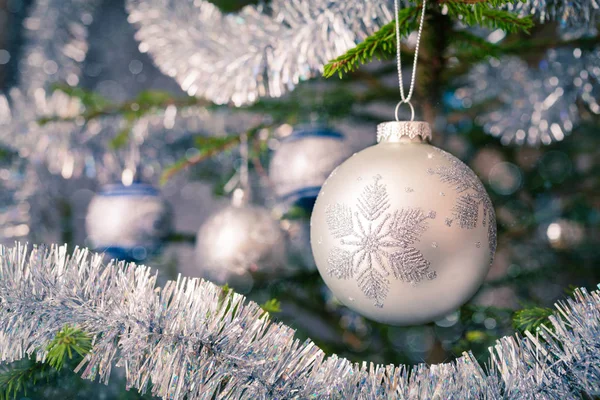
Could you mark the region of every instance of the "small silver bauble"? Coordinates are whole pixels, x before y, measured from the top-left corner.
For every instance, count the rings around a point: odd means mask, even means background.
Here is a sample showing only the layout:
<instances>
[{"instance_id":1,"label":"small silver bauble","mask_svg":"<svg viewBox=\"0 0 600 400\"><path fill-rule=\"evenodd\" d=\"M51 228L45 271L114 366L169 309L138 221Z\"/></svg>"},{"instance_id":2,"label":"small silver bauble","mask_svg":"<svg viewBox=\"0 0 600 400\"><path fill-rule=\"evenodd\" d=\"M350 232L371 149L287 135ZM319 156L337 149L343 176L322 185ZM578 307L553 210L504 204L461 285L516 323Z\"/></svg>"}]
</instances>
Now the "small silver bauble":
<instances>
[{"instance_id":1,"label":"small silver bauble","mask_svg":"<svg viewBox=\"0 0 600 400\"><path fill-rule=\"evenodd\" d=\"M297 129L289 136L283 139L274 154L270 163L269 176L277 196L286 204L308 203L312 205L323 183L334 168L349 157L352 151L342 134L325 127L314 126Z\"/></svg>"},{"instance_id":2,"label":"small silver bauble","mask_svg":"<svg viewBox=\"0 0 600 400\"><path fill-rule=\"evenodd\" d=\"M277 275L285 266L285 238L278 222L272 217L267 209L260 207L248 205L231 205L212 216L203 224L197 235L196 252L197 263L202 276L218 284L228 284L241 291L246 291L250 289L253 283L253 278Z\"/></svg>"},{"instance_id":3,"label":"small silver bauble","mask_svg":"<svg viewBox=\"0 0 600 400\"><path fill-rule=\"evenodd\" d=\"M481 285L489 269L496 248L496 226L493 206L482 184L473 171L452 155L424 142L432 136L429 126L422 122L388 122L378 126L378 144L356 154L334 170L323 186L317 199L311 219L311 242L316 264L327 285L341 302L368 318L393 325L408 325L428 322L444 316L466 302Z\"/></svg>"},{"instance_id":4,"label":"small silver bauble","mask_svg":"<svg viewBox=\"0 0 600 400\"><path fill-rule=\"evenodd\" d=\"M105 185L100 192L94 196L89 206L86 221L87 234L92 245L96 250L105 252L110 256L115 258L140 261L156 251L170 232L172 219L169 205L160 195L159 191L151 185L138 183L127 186L120 184Z\"/></svg>"}]
</instances>

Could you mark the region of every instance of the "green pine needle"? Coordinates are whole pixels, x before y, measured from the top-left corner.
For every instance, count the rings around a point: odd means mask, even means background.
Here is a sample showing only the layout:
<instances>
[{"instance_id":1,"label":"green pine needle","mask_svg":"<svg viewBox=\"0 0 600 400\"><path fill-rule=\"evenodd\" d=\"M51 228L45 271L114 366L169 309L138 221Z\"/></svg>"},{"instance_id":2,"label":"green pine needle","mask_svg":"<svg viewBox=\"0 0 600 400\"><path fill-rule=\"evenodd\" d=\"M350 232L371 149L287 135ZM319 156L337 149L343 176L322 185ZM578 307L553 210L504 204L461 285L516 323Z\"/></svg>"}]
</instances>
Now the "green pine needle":
<instances>
[{"instance_id":1,"label":"green pine needle","mask_svg":"<svg viewBox=\"0 0 600 400\"><path fill-rule=\"evenodd\" d=\"M196 140L196 145L198 152L194 155L190 157L186 156L178 160L173 164L164 170L159 183L163 185L174 175L181 171L216 155L236 147L240 142L241 138L241 134L236 134L223 137L198 137ZM260 124L246 132L248 140L252 140L261 130L269 126Z\"/></svg>"},{"instance_id":2,"label":"green pine needle","mask_svg":"<svg viewBox=\"0 0 600 400\"><path fill-rule=\"evenodd\" d=\"M132 123L146 114L158 109L165 109L170 106L185 107L204 105L206 106L210 103L190 96L176 97L166 91L154 90L149 90L141 92L132 100L117 104L111 102L105 98L93 91L78 87L72 87L66 84L57 84L53 86L53 90L57 91L61 91L71 97L79 99L84 109L79 115L72 117L62 117L55 115L47 117L43 117L37 120L38 124L42 125L53 122L73 122L81 119L87 121L104 116L115 115L122 115L128 122Z\"/></svg>"},{"instance_id":3,"label":"green pine needle","mask_svg":"<svg viewBox=\"0 0 600 400\"><path fill-rule=\"evenodd\" d=\"M240 135L231 135L224 137L202 137L197 139L196 142L197 153L192 156L186 156L176 161L171 165L165 168L160 179L160 184L163 185L174 175L181 171L216 155L236 147L240 141Z\"/></svg>"},{"instance_id":4,"label":"green pine needle","mask_svg":"<svg viewBox=\"0 0 600 400\"><path fill-rule=\"evenodd\" d=\"M62 368L67 359L73 359L75 353L81 357L85 356L91 349L91 339L89 335L78 329L70 326L65 326L56 336L48 346L47 361L50 366L58 370Z\"/></svg>"},{"instance_id":5,"label":"green pine needle","mask_svg":"<svg viewBox=\"0 0 600 400\"><path fill-rule=\"evenodd\" d=\"M527 331L533 332L539 328L542 325L547 322L549 317L556 311L550 308L536 307L516 311L513 317L513 324L515 328L521 331Z\"/></svg>"},{"instance_id":6,"label":"green pine needle","mask_svg":"<svg viewBox=\"0 0 600 400\"><path fill-rule=\"evenodd\" d=\"M459 1L455 0L443 1L438 7L442 7L442 12L454 20L458 20L468 25L477 25L492 29L502 29L508 32L528 32L535 25L531 16L521 17L514 12L498 9L507 4L516 2L513 0L490 0L486 1L466 0ZM396 42L395 21L392 21L341 56L331 61L324 66L324 77L330 77L337 74L341 79L345 73L353 71L363 64L367 64L375 58L382 59L396 53ZM420 6L401 9L397 16L400 26L400 34L403 38L416 28ZM476 40L476 46L481 54L485 45L482 40ZM459 32L448 32L449 35L462 34ZM475 44L474 36L468 40Z\"/></svg>"},{"instance_id":7,"label":"green pine needle","mask_svg":"<svg viewBox=\"0 0 600 400\"><path fill-rule=\"evenodd\" d=\"M471 26L476 25L491 29L501 29L511 33L522 31L528 33L530 29L535 25L531 16L521 17L517 14L513 12L495 8L507 3L512 3L512 1L508 2L498 1L478 2L473 4L467 4L462 2L448 1L443 4L447 9L447 13L451 18L459 20L466 24Z\"/></svg>"},{"instance_id":8,"label":"green pine needle","mask_svg":"<svg viewBox=\"0 0 600 400\"><path fill-rule=\"evenodd\" d=\"M6 366L0 373L0 400L16 399L19 394L26 394L28 387L43 379L48 380L60 370L62 369L66 362L75 358L82 359L91 349L91 339L89 335L74 327L65 326L56 336L48 346L47 353L46 362L40 363L34 361L34 359L24 359Z\"/></svg>"},{"instance_id":9,"label":"green pine needle","mask_svg":"<svg viewBox=\"0 0 600 400\"><path fill-rule=\"evenodd\" d=\"M465 30L462 30L453 32L451 39L452 46L457 53L457 57L461 60L468 59L471 63L476 60L482 59L486 57L497 57L502 53L502 49L499 45L489 42L483 38Z\"/></svg>"},{"instance_id":10,"label":"green pine needle","mask_svg":"<svg viewBox=\"0 0 600 400\"><path fill-rule=\"evenodd\" d=\"M271 314L273 313L277 313L281 312L281 304L279 300L275 299L271 299L260 305L261 308L266 312Z\"/></svg>"},{"instance_id":11,"label":"green pine needle","mask_svg":"<svg viewBox=\"0 0 600 400\"><path fill-rule=\"evenodd\" d=\"M96 92L79 87L73 87L65 83L57 83L51 86L53 91L59 91L63 92L69 96L80 100L82 105L89 111L97 111L105 108L111 106L111 102L106 98Z\"/></svg>"},{"instance_id":12,"label":"green pine needle","mask_svg":"<svg viewBox=\"0 0 600 400\"><path fill-rule=\"evenodd\" d=\"M394 20L384 26L355 47L349 50L344 54L325 65L323 76L330 77L337 73L341 79L344 74L355 70L359 65L369 63L375 58L382 58L387 56L396 52L396 25ZM401 10L398 14L398 18L400 25L400 33L401 37L407 36L416 27L416 20L420 7L409 7Z\"/></svg>"},{"instance_id":13,"label":"green pine needle","mask_svg":"<svg viewBox=\"0 0 600 400\"><path fill-rule=\"evenodd\" d=\"M27 389L33 384L48 375L48 364L38 363L29 359L25 359L5 367L0 372L0 400L16 399L18 394L27 394Z\"/></svg>"}]
</instances>

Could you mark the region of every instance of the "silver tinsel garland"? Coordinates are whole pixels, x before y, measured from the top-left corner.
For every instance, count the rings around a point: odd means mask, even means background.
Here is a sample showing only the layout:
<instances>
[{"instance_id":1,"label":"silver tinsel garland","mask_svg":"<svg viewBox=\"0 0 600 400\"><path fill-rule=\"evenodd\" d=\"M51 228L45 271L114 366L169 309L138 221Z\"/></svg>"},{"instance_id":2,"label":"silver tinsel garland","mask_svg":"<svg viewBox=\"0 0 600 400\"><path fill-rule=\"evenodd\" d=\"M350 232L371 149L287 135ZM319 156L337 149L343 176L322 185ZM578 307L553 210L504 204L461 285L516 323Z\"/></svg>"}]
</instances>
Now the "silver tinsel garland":
<instances>
[{"instance_id":1,"label":"silver tinsel garland","mask_svg":"<svg viewBox=\"0 0 600 400\"><path fill-rule=\"evenodd\" d=\"M238 13L222 14L216 6L204 0L128 0L129 21L139 27L136 37L140 42L140 50L149 52L157 65L164 73L175 78L187 94L206 98L218 104L229 103L240 105L254 102L263 96L278 97L294 88L299 82L313 77L322 71L325 64L354 46L392 19L393 13L388 1L375 1L273 0L267 6L246 6Z\"/></svg>"},{"instance_id":2,"label":"silver tinsel garland","mask_svg":"<svg viewBox=\"0 0 600 400\"><path fill-rule=\"evenodd\" d=\"M574 48L549 49L537 66L532 67L518 57L510 56L494 59L475 65L464 79L466 85L456 90L454 94L459 101L467 100L473 104L481 104L487 101L497 101L497 105L477 117L477 122L481 124L486 132L501 139L502 144L507 145L511 143L534 146L562 140L578 126L582 109L586 108L591 113L600 114L600 47L589 50Z\"/></svg>"},{"instance_id":3,"label":"silver tinsel garland","mask_svg":"<svg viewBox=\"0 0 600 400\"><path fill-rule=\"evenodd\" d=\"M278 97L291 90L300 82L320 74L325 64L353 47L393 18L393 13L390 0L366 1L346 0L340 1L318 0L272 0L268 6L246 6L238 13L222 14L217 7L204 0L127 0L129 21L139 27L135 38L140 41L140 50L150 53L158 67L166 74L173 77L189 95L207 98L216 103L232 103L237 106L257 101L261 96ZM600 11L598 0L530 0L509 4L506 8L521 15L533 15L538 22L559 21L562 27L593 26ZM402 2L406 7L410 2Z\"/></svg>"},{"instance_id":4,"label":"silver tinsel garland","mask_svg":"<svg viewBox=\"0 0 600 400\"><path fill-rule=\"evenodd\" d=\"M125 367L128 386L166 398L210 399L215 398L266 399L348 398L367 399L467 398L514 399L576 399L585 394L592 396L600 394L600 291L589 293L584 289L577 290L574 298L558 303L556 312L538 332L501 338L491 350L487 369L482 368L470 353L446 364L407 366L356 364L334 355L327 357L311 340L300 344L291 328L271 320L258 305L237 294L225 295L222 289L208 282L184 278L169 282L162 288L155 288L156 277L148 267L122 263L103 265L101 256L78 248L69 257L66 246L28 250L25 245L11 248L0 247L0 358L8 362L36 354L40 362L45 356L43 349L65 325L74 325L94 335L93 348L77 368L84 378L107 381L113 365Z\"/></svg>"},{"instance_id":5,"label":"silver tinsel garland","mask_svg":"<svg viewBox=\"0 0 600 400\"><path fill-rule=\"evenodd\" d=\"M48 83L57 82L65 82L72 86L78 85L82 74L82 67L88 51L88 28L93 20L92 14L100 2L99 0L35 0L30 13L24 22L24 34L26 41L23 52L23 61L20 65L20 85L22 90L31 96L40 88L46 88Z\"/></svg>"},{"instance_id":6,"label":"silver tinsel garland","mask_svg":"<svg viewBox=\"0 0 600 400\"><path fill-rule=\"evenodd\" d=\"M600 14L600 2L597 0L529 0L515 2L507 7L510 10L519 11L521 15L532 15L536 21L543 23L549 21L556 21L560 23L561 28L575 27L584 25L593 26Z\"/></svg>"}]
</instances>

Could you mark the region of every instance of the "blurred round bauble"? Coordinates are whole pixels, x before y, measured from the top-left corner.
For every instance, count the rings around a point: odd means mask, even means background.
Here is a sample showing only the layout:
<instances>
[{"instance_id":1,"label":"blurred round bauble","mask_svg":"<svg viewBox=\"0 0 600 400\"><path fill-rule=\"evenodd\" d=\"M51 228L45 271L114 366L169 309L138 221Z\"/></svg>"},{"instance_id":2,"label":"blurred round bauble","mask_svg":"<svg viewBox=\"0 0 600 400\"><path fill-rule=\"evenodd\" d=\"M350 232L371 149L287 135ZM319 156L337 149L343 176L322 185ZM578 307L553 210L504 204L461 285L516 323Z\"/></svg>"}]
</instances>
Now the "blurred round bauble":
<instances>
[{"instance_id":1,"label":"blurred round bauble","mask_svg":"<svg viewBox=\"0 0 600 400\"><path fill-rule=\"evenodd\" d=\"M324 184L316 201L311 220L311 244L317 266L328 287L341 302L366 317L379 322L395 325L411 325L429 322L445 316L467 301L481 285L489 269L496 248L496 224L493 206L482 184L473 171L452 155L427 143L431 136L429 125L423 122L389 122L378 125L378 144L359 152L335 169Z\"/></svg>"},{"instance_id":2,"label":"blurred round bauble","mask_svg":"<svg viewBox=\"0 0 600 400\"><path fill-rule=\"evenodd\" d=\"M285 267L285 242L284 235L277 220L273 218L267 209L258 206L246 205L237 206L231 205L210 217L201 227L197 235L196 252L197 265L203 277L217 284L227 284L243 292L250 290L255 280L275 276L283 272Z\"/></svg>"},{"instance_id":3,"label":"blurred round bauble","mask_svg":"<svg viewBox=\"0 0 600 400\"><path fill-rule=\"evenodd\" d=\"M270 163L269 176L277 196L285 205L295 205L307 209L311 209L322 185L333 169L351 155L352 150L343 135L329 128L321 126L308 126L295 129L290 135L281 140L280 145L274 153Z\"/></svg>"},{"instance_id":4,"label":"blurred round bauble","mask_svg":"<svg viewBox=\"0 0 600 400\"><path fill-rule=\"evenodd\" d=\"M94 249L104 252L112 258L135 261L141 261L157 251L171 231L172 215L168 204L161 196L159 190L148 184L134 183L128 186L120 184L112 184L104 186L101 191L93 197L89 207L86 219L86 225L88 237Z\"/></svg>"}]
</instances>

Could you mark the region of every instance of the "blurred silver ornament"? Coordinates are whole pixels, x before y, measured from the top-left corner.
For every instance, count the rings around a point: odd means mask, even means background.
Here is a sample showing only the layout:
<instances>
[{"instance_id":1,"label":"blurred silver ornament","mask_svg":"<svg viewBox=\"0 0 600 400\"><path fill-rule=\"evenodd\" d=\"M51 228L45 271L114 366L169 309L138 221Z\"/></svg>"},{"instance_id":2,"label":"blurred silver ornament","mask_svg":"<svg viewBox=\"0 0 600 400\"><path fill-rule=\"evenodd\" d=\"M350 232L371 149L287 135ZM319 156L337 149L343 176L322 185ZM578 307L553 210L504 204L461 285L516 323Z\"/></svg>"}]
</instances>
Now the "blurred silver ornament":
<instances>
[{"instance_id":1,"label":"blurred silver ornament","mask_svg":"<svg viewBox=\"0 0 600 400\"><path fill-rule=\"evenodd\" d=\"M378 125L378 143L356 154L336 168L321 189L311 216L311 244L317 266L326 284L341 302L369 319L394 325L409 325L430 322L453 311L468 300L480 286L488 272L496 247L496 225L494 209L488 194L475 173L454 156L425 142L432 137L429 125L423 122L389 122Z\"/></svg>"},{"instance_id":2,"label":"blurred silver ornament","mask_svg":"<svg viewBox=\"0 0 600 400\"><path fill-rule=\"evenodd\" d=\"M269 177L278 198L286 205L297 204L301 205L306 204L306 208L311 208L317 196L322 185L332 171L352 154L352 149L348 144L343 135L329 128L318 126L298 127L288 136L281 140L273 155L269 167Z\"/></svg>"},{"instance_id":3,"label":"blurred silver ornament","mask_svg":"<svg viewBox=\"0 0 600 400\"><path fill-rule=\"evenodd\" d=\"M292 89L300 82L321 73L324 65L361 41L393 18L388 2L301 0L275 0L266 5L248 5L238 13L222 14L216 6L203 0L128 0L129 21L139 28L135 38L140 41L140 51L149 53L163 72L177 80L184 91L193 96L203 97L220 104L231 103L238 105L255 102L263 96L278 97Z\"/></svg>"},{"instance_id":4,"label":"blurred silver ornament","mask_svg":"<svg viewBox=\"0 0 600 400\"><path fill-rule=\"evenodd\" d=\"M86 219L86 226L89 240L94 248L99 251L106 252L109 257L128 260L143 260L158 250L164 240L171 233L171 209L157 189L150 185L138 183L134 183L129 186L125 186L120 184L106 185L91 201Z\"/></svg>"},{"instance_id":5,"label":"blurred silver ornament","mask_svg":"<svg viewBox=\"0 0 600 400\"><path fill-rule=\"evenodd\" d=\"M581 99L593 113L599 114L598 93L600 89L600 47L592 51L583 51L579 49L566 49L550 50L536 68L529 67L524 61L516 57L505 57L501 59L492 59L488 62L476 65L467 76L467 86L455 90L454 97L460 102L468 101L471 105L493 100L499 102L499 106L494 105L492 110L479 116L476 121L482 125L487 133L500 138L502 144L532 145L549 144L554 141L560 141L570 134L579 121L580 111L576 102Z\"/></svg>"},{"instance_id":6,"label":"blurred silver ornament","mask_svg":"<svg viewBox=\"0 0 600 400\"><path fill-rule=\"evenodd\" d=\"M274 219L266 208L252 205L233 204L218 212L212 216L201 226L197 236L196 251L197 264L202 276L218 284L228 284L242 291L248 291L252 286L255 278L273 277L284 272L285 264L285 238L278 221Z\"/></svg>"}]
</instances>

